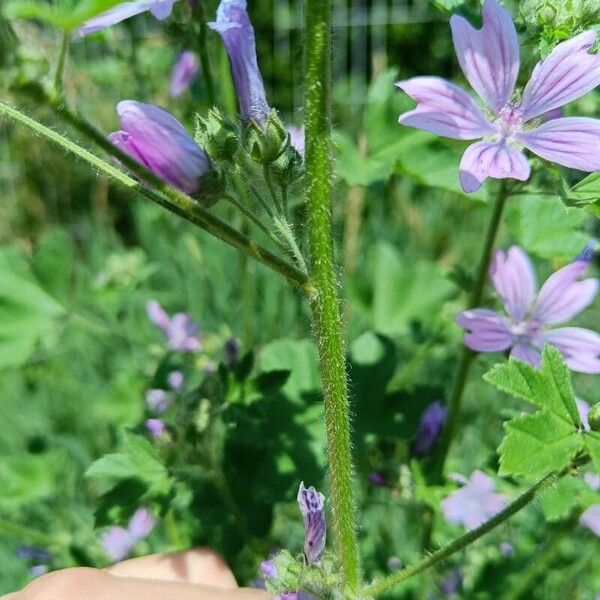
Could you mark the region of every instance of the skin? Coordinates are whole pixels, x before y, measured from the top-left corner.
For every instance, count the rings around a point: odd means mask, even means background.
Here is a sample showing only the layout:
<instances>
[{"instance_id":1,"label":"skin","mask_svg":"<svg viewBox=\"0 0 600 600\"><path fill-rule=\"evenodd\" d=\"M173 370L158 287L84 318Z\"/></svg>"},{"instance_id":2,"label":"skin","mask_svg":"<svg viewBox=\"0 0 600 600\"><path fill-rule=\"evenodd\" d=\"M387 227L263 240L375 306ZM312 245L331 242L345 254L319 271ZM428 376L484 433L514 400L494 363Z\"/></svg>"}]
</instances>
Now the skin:
<instances>
[{"instance_id":1,"label":"skin","mask_svg":"<svg viewBox=\"0 0 600 600\"><path fill-rule=\"evenodd\" d=\"M265 591L239 588L230 570L219 556L207 549L198 549L187 552L155 555L126 561L105 570L77 568L54 572L37 579L21 591L3 596L0 600L91 600L129 600L136 598L147 600L268 600L272 597Z\"/></svg>"}]
</instances>

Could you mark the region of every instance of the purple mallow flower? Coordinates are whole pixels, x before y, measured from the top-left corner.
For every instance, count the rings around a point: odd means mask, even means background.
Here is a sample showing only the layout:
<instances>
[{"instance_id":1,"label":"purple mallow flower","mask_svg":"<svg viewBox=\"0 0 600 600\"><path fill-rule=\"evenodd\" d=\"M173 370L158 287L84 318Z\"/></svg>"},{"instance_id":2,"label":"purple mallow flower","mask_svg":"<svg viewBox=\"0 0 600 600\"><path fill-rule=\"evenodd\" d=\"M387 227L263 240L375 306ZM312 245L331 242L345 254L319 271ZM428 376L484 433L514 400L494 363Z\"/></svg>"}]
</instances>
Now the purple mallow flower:
<instances>
[{"instance_id":1,"label":"purple mallow flower","mask_svg":"<svg viewBox=\"0 0 600 600\"><path fill-rule=\"evenodd\" d=\"M154 438L158 438L162 437L166 429L165 424L161 419L152 418L145 421L145 426L150 436Z\"/></svg>"},{"instance_id":2,"label":"purple mallow flower","mask_svg":"<svg viewBox=\"0 0 600 600\"><path fill-rule=\"evenodd\" d=\"M157 301L152 300L147 303L147 313L150 321L160 328L163 332L166 338L167 344L170 349L181 352L194 351L201 349L201 344L198 334L198 327L196 323L192 321L187 313L177 313L170 318L168 315Z\"/></svg>"},{"instance_id":3,"label":"purple mallow flower","mask_svg":"<svg viewBox=\"0 0 600 600\"><path fill-rule=\"evenodd\" d=\"M423 414L414 440L412 446L412 452L414 456L421 457L425 456L431 451L438 439L441 432L447 416L447 409L438 401L429 405Z\"/></svg>"},{"instance_id":4,"label":"purple mallow flower","mask_svg":"<svg viewBox=\"0 0 600 600\"><path fill-rule=\"evenodd\" d=\"M592 531L596 536L600 537L600 504L596 504L591 506L581 515L580 520L580 524L586 527Z\"/></svg>"},{"instance_id":5,"label":"purple mallow flower","mask_svg":"<svg viewBox=\"0 0 600 600\"><path fill-rule=\"evenodd\" d=\"M300 511L303 517L305 532L304 552L306 559L309 564L318 563L325 548L326 536L326 525L324 509L325 498L323 494L317 491L313 486L306 488L303 481L300 485L297 499Z\"/></svg>"},{"instance_id":6,"label":"purple mallow flower","mask_svg":"<svg viewBox=\"0 0 600 600\"><path fill-rule=\"evenodd\" d=\"M417 102L417 108L399 116L401 124L459 140L482 140L468 147L460 164L460 183L465 192L477 191L488 177L499 179L510 178L525 181L530 177L530 166L521 148L526 148L545 159L567 167L590 172L600 170L600 120L580 117L547 119L546 115L555 116L555 110L593 90L600 82L600 55L589 53L596 40L597 32L590 30L558 45L547 58L538 63L520 99L515 99L515 88L520 65L520 54L516 29L509 13L495 0L486 0L483 9L483 27L478 31L463 17L455 15L450 21L456 54L465 77L486 105L485 113L467 93L452 83L437 77L419 77L400 82L396 85Z\"/></svg>"},{"instance_id":7,"label":"purple mallow flower","mask_svg":"<svg viewBox=\"0 0 600 600\"><path fill-rule=\"evenodd\" d=\"M171 97L176 98L182 95L191 85L196 78L199 72L199 64L196 55L191 51L185 51L180 54L173 67L171 74L169 93Z\"/></svg>"},{"instance_id":8,"label":"purple mallow flower","mask_svg":"<svg viewBox=\"0 0 600 600\"><path fill-rule=\"evenodd\" d=\"M166 182L188 194L192 194L200 190L200 178L212 168L204 151L199 147L177 119L159 107L126 99L117 105L117 110L121 123L121 130L110 134L109 139L118 148Z\"/></svg>"},{"instance_id":9,"label":"purple mallow flower","mask_svg":"<svg viewBox=\"0 0 600 600\"><path fill-rule=\"evenodd\" d=\"M171 401L170 395L164 390L155 388L147 391L145 397L146 404L151 411L160 414L167 410Z\"/></svg>"},{"instance_id":10,"label":"purple mallow flower","mask_svg":"<svg viewBox=\"0 0 600 600\"><path fill-rule=\"evenodd\" d=\"M181 389L184 383L185 379L183 372L179 371L171 371L167 377L167 381L170 388L176 391Z\"/></svg>"},{"instance_id":11,"label":"purple mallow flower","mask_svg":"<svg viewBox=\"0 0 600 600\"><path fill-rule=\"evenodd\" d=\"M469 480L458 474L454 474L454 479L463 484L463 487L453 492L441 502L441 508L447 520L452 523L462 524L468 529L474 529L490 519L503 509L507 503L504 496L495 492L495 482L482 471L476 470L472 474Z\"/></svg>"},{"instance_id":12,"label":"purple mallow flower","mask_svg":"<svg viewBox=\"0 0 600 600\"><path fill-rule=\"evenodd\" d=\"M258 65L254 30L247 12L247 0L222 0L217 11L217 20L208 24L210 28L219 33L227 50L231 66L232 74L239 102L241 117L244 122L255 121L259 126L264 126L271 110L267 102L263 80Z\"/></svg>"},{"instance_id":13,"label":"purple mallow flower","mask_svg":"<svg viewBox=\"0 0 600 600\"><path fill-rule=\"evenodd\" d=\"M463 343L476 352L496 352L511 349L511 356L537 367L540 363L541 350L545 344L550 344L559 350L571 370L584 373L600 373L600 335L588 329L573 327L550 328L556 325L568 321L592 303L598 291L598 279L579 280L588 270L591 257L589 252L585 252L573 262L552 274L537 293L535 274L529 258L520 248L513 246L507 252L498 251L493 259L490 270L491 281L504 306L507 317L489 309L480 308L470 309L459 314L456 319L457 323L467 330Z\"/></svg>"},{"instance_id":14,"label":"purple mallow flower","mask_svg":"<svg viewBox=\"0 0 600 600\"><path fill-rule=\"evenodd\" d=\"M163 20L169 17L172 11L174 3L178 0L147 0L143 1L134 1L121 3L114 7L87 21L78 29L78 33L81 37L98 32L129 18L145 12L150 11L155 18L159 20Z\"/></svg>"},{"instance_id":15,"label":"purple mallow flower","mask_svg":"<svg viewBox=\"0 0 600 600\"><path fill-rule=\"evenodd\" d=\"M129 556L136 544L147 537L154 528L156 524L156 520L147 508L142 507L135 512L130 521L127 528L119 527L113 527L103 534L100 539L103 549L113 562L118 562Z\"/></svg>"}]
</instances>

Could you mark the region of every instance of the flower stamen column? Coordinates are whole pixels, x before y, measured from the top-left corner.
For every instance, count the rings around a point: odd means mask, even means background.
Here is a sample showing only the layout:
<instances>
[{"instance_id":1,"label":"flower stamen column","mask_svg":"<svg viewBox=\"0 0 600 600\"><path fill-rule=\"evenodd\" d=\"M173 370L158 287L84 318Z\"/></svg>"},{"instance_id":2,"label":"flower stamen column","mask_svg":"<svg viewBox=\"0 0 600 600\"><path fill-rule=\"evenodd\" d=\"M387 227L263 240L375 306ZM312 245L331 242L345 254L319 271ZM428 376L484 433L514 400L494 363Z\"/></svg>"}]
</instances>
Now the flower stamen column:
<instances>
[{"instance_id":1,"label":"flower stamen column","mask_svg":"<svg viewBox=\"0 0 600 600\"><path fill-rule=\"evenodd\" d=\"M346 597L352 597L360 586L360 566L354 522L355 510L351 448L349 406L345 354L336 266L334 256L332 232L332 164L330 130L331 98L331 0L304 0L306 62L305 67L306 173L309 242L313 283L315 291L311 298L311 306L315 331L317 337L323 390L328 444L328 457L333 534L336 553L338 558Z\"/></svg>"}]
</instances>

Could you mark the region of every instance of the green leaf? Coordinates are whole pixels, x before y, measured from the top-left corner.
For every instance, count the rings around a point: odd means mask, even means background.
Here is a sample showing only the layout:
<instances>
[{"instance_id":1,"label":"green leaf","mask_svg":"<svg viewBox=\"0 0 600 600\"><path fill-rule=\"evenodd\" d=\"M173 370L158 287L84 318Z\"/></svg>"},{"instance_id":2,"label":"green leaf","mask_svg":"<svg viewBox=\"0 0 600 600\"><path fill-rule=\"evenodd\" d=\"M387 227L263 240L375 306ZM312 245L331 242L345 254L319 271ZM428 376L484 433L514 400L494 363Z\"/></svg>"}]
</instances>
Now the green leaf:
<instances>
[{"instance_id":1,"label":"green leaf","mask_svg":"<svg viewBox=\"0 0 600 600\"><path fill-rule=\"evenodd\" d=\"M600 218L600 173L593 173L572 187L567 199L575 204L586 208L596 216Z\"/></svg>"},{"instance_id":2,"label":"green leaf","mask_svg":"<svg viewBox=\"0 0 600 600\"><path fill-rule=\"evenodd\" d=\"M126 452L106 455L95 461L88 469L85 474L89 479L105 481L111 483L117 483L123 480L138 479L144 482L156 492L166 491L169 486L169 475L156 450L147 439L139 435L128 433L126 437Z\"/></svg>"},{"instance_id":3,"label":"green leaf","mask_svg":"<svg viewBox=\"0 0 600 600\"><path fill-rule=\"evenodd\" d=\"M581 495L586 493L589 489L586 483L579 477L566 476L557 482L556 486L542 496L540 503L545 518L549 521L557 521L566 519L572 514L573 510L581 505Z\"/></svg>"},{"instance_id":4,"label":"green leaf","mask_svg":"<svg viewBox=\"0 0 600 600\"><path fill-rule=\"evenodd\" d=\"M121 3L123 0L81 0L73 6L68 6L64 1L62 6L52 6L47 3L30 0L11 0L6 6L4 10L6 17L16 19L39 20L57 28L69 31L75 29L91 18Z\"/></svg>"},{"instance_id":5,"label":"green leaf","mask_svg":"<svg viewBox=\"0 0 600 600\"><path fill-rule=\"evenodd\" d=\"M537 370L528 364L511 358L508 362L496 365L485 375L484 379L506 393L520 398L542 409L546 409L576 428L581 424L571 383L570 372L559 351L551 346L546 346L543 352L541 369Z\"/></svg>"},{"instance_id":6,"label":"green leaf","mask_svg":"<svg viewBox=\"0 0 600 600\"><path fill-rule=\"evenodd\" d=\"M580 420L571 383L570 372L559 351L550 346L545 346L539 371L524 362L512 359L505 363L496 365L483 378L501 390L528 402L541 410L533 414L517 416L505 424L506 434L498 450L500 457L500 473L504 475L527 475L537 477L567 467L576 454L585 448L584 437L579 431Z\"/></svg>"},{"instance_id":7,"label":"green leaf","mask_svg":"<svg viewBox=\"0 0 600 600\"><path fill-rule=\"evenodd\" d=\"M583 447L583 439L572 426L561 418L546 410L530 415L523 415L514 418L505 425L506 435L499 448L500 458L499 475L527 475L542 476L550 472L562 469L568 465L574 457Z\"/></svg>"},{"instance_id":8,"label":"green leaf","mask_svg":"<svg viewBox=\"0 0 600 600\"><path fill-rule=\"evenodd\" d=\"M509 205L507 220L509 228L522 247L528 252L543 258L552 259L560 258L571 259L578 254L590 239L582 230L586 222L586 213L579 209L566 207L558 196L539 196L525 195ZM544 223L542 228L539 223Z\"/></svg>"},{"instance_id":9,"label":"green leaf","mask_svg":"<svg viewBox=\"0 0 600 600\"><path fill-rule=\"evenodd\" d=\"M585 436L585 443L587 451L594 465L594 467L600 474L600 433L591 431L593 432L586 432L584 438Z\"/></svg>"},{"instance_id":10,"label":"green leaf","mask_svg":"<svg viewBox=\"0 0 600 600\"><path fill-rule=\"evenodd\" d=\"M41 340L47 344L55 340L57 319L64 314L65 310L56 300L42 289L31 275L26 264L14 263L7 253L0 255L0 368L21 365L28 360Z\"/></svg>"}]
</instances>

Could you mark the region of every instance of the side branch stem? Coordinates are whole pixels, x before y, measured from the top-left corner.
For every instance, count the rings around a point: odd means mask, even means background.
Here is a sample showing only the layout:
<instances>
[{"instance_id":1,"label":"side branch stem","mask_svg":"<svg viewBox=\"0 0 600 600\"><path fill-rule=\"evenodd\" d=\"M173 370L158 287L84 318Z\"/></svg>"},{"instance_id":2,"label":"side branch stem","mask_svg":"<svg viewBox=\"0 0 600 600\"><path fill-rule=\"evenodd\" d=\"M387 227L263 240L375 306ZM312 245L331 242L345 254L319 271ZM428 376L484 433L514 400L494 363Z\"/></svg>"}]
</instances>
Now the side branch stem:
<instances>
[{"instance_id":1,"label":"side branch stem","mask_svg":"<svg viewBox=\"0 0 600 600\"><path fill-rule=\"evenodd\" d=\"M479 527L468 532L442 548L400 571L380 581L372 583L363 590L363 597L374 597L380 595L417 574L443 561L452 555L468 546L506 521L537 498L542 495L564 476L583 463L577 461L560 472L551 473L540 480L494 517Z\"/></svg>"},{"instance_id":2,"label":"side branch stem","mask_svg":"<svg viewBox=\"0 0 600 600\"><path fill-rule=\"evenodd\" d=\"M355 508L348 391L345 352L332 232L332 169L330 128L331 118L331 0L305 0L304 12L306 43L305 85L306 165L308 232L313 280L315 291L311 299L314 328L318 344L328 445L328 458L333 537L344 587L344 597L353 597L360 587L360 562L355 527Z\"/></svg>"},{"instance_id":3,"label":"side branch stem","mask_svg":"<svg viewBox=\"0 0 600 600\"><path fill-rule=\"evenodd\" d=\"M241 251L275 271L281 274L293 285L301 289L309 296L312 292L312 286L306 274L261 246L217 217L192 198L167 184L110 143L101 132L78 116L67 107L61 104L52 105L56 113L97 144L110 155L116 158L144 182L150 185L152 189L140 183L116 167L100 158L58 133L34 120L4 102L0 102L0 115L4 115L16 121L82 159L99 171L111 177L126 187L144 195L161 206L195 224L209 233Z\"/></svg>"},{"instance_id":4,"label":"side branch stem","mask_svg":"<svg viewBox=\"0 0 600 600\"><path fill-rule=\"evenodd\" d=\"M448 417L440 443L433 471L435 478L439 478L443 472L447 457L456 432L461 410L463 396L471 367L476 354L470 349L463 345L461 349L458 366L449 396L449 410ZM469 298L468 309L477 308L481 303L489 270L494 245L501 222L504 209L509 193L506 185L503 181L495 201L491 218L488 226L480 260L475 276L474 284Z\"/></svg>"}]
</instances>

